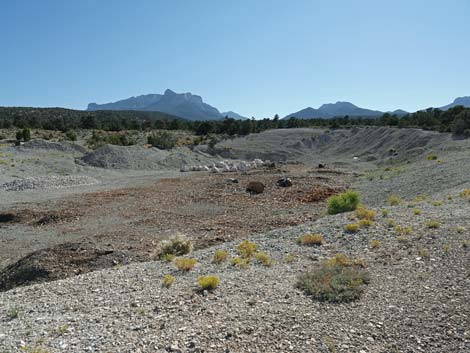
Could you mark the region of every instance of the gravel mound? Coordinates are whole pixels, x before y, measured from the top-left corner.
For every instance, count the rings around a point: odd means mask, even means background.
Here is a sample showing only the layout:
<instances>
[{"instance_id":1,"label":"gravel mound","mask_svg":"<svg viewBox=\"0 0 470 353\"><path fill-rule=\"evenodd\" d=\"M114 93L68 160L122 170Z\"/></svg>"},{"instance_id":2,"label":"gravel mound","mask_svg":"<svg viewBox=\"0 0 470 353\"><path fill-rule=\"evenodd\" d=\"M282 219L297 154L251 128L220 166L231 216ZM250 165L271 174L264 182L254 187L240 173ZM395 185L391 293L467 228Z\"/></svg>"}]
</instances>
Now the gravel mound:
<instances>
[{"instance_id":1,"label":"gravel mound","mask_svg":"<svg viewBox=\"0 0 470 353\"><path fill-rule=\"evenodd\" d=\"M39 250L30 254L0 271L0 291L5 291L20 286L56 280L88 272L115 266L118 264L127 264L131 262L143 261L148 259L127 252L97 249L90 245L86 244L72 244L62 244L51 248Z\"/></svg>"},{"instance_id":2,"label":"gravel mound","mask_svg":"<svg viewBox=\"0 0 470 353\"><path fill-rule=\"evenodd\" d=\"M215 151L226 158L245 159L262 158L276 161L297 160L307 162L322 160L335 161L347 160L352 162L353 156L365 162L373 162L377 164L417 159L428 153L448 149L469 149L470 141L453 141L451 134L434 132L408 128L404 129L384 127L363 127L359 128L330 130L308 129L282 129L270 130L240 138L224 141L216 145Z\"/></svg>"},{"instance_id":3,"label":"gravel mound","mask_svg":"<svg viewBox=\"0 0 470 353\"><path fill-rule=\"evenodd\" d=\"M36 139L25 143L18 149L28 149L41 150L56 151L65 152L85 154L89 151L87 149L77 144L66 141L60 142L52 142L41 139Z\"/></svg>"},{"instance_id":4,"label":"gravel mound","mask_svg":"<svg viewBox=\"0 0 470 353\"><path fill-rule=\"evenodd\" d=\"M158 169L160 166L159 162L160 162L168 155L167 151L160 150L155 148L149 149L139 146L131 146L127 147L123 146L105 145L84 156L81 161L89 165L101 168L114 169Z\"/></svg>"},{"instance_id":5,"label":"gravel mound","mask_svg":"<svg viewBox=\"0 0 470 353\"><path fill-rule=\"evenodd\" d=\"M120 146L106 145L86 155L79 160L83 163L100 168L113 169L151 170L170 169L179 169L184 165L189 165L199 163L209 163L214 158L202 153L194 153L188 148L177 148L170 151L162 150L155 148L146 148L139 146Z\"/></svg>"},{"instance_id":6,"label":"gravel mound","mask_svg":"<svg viewBox=\"0 0 470 353\"><path fill-rule=\"evenodd\" d=\"M150 262L103 270L50 283L44 283L0 293L0 349L13 352L21 347L53 352L275 352L398 352L457 353L469 351L470 284L468 274L470 230L470 203L454 194L452 199L437 207L427 200L416 203L423 213L417 217L407 205L388 207L388 216L378 216L373 224L353 234L344 232L344 226L355 216L351 213L325 217L315 222L250 238L276 262L269 268L255 261L247 269L237 268L228 263L214 264L212 259L215 249L227 250L232 258L237 256L236 248L239 241L197 251L190 255L199 262L191 272L179 272L171 262ZM372 279L360 299L351 303L333 304L314 301L295 286L299 274L340 252L364 260ZM197 286L197 277L210 274L220 276L220 286L212 292L200 291ZM297 238L308 233L321 233L325 238L324 245L311 247L298 245ZM175 275L176 283L168 289L161 286L162 278L167 274ZM411 227L411 234L403 235L394 227L388 227L389 220L394 220L397 225ZM431 220L438 220L442 226L431 229L426 225ZM380 246L371 246L371 239L377 240ZM457 231L457 225L466 227Z\"/></svg>"},{"instance_id":7,"label":"gravel mound","mask_svg":"<svg viewBox=\"0 0 470 353\"><path fill-rule=\"evenodd\" d=\"M40 189L51 189L66 188L87 185L92 185L98 183L98 180L87 176L43 176L41 177L33 177L15 180L1 184L0 185L0 191L20 191Z\"/></svg>"}]
</instances>

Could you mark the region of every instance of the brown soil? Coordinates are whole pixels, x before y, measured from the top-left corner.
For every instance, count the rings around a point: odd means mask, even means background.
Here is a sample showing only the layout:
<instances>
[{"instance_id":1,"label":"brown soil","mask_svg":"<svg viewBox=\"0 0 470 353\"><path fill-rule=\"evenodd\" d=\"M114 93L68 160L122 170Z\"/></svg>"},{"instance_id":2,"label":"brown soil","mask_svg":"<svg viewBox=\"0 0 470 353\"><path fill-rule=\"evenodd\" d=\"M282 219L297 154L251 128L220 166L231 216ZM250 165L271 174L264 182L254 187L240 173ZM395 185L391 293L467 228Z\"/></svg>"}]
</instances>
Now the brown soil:
<instances>
[{"instance_id":1,"label":"brown soil","mask_svg":"<svg viewBox=\"0 0 470 353\"><path fill-rule=\"evenodd\" d=\"M28 209L7 210L3 213L13 213L20 224L2 224L13 231L26 232L30 229L38 228L37 236L29 237L18 235L10 238L4 251L0 251L0 261L11 263L35 250L69 242L74 243L90 242L98 248L129 251L152 259L158 255L158 242L181 232L194 241L196 249L217 243L275 229L296 225L319 218L326 210L326 197L345 189L344 175L335 172L319 176L316 170L312 170L301 164L285 165L281 168L252 171L246 174L214 174L202 173L180 178L165 179L139 187L87 193L46 204L33 205ZM246 186L251 181L261 181L266 187L263 193L254 196L246 191ZM280 187L276 185L277 180L286 174L294 182L292 187Z\"/></svg>"},{"instance_id":2,"label":"brown soil","mask_svg":"<svg viewBox=\"0 0 470 353\"><path fill-rule=\"evenodd\" d=\"M0 291L5 291L13 288L19 286L61 279L72 276L118 265L132 262L149 260L147 258L121 251L103 250L99 250L88 244L72 244L68 243L49 248L36 251L0 271Z\"/></svg>"}]
</instances>

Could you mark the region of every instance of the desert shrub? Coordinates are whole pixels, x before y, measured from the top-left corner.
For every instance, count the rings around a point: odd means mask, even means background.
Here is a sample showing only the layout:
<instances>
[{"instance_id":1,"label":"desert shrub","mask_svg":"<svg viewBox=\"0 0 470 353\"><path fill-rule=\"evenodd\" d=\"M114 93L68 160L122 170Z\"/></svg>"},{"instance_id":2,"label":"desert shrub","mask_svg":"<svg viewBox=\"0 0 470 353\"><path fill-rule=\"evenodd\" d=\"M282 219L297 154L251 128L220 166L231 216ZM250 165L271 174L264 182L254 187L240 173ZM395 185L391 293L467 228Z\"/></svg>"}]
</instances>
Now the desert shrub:
<instances>
[{"instance_id":1,"label":"desert shrub","mask_svg":"<svg viewBox=\"0 0 470 353\"><path fill-rule=\"evenodd\" d=\"M135 144L135 140L127 133L107 133L103 131L98 131L94 130L91 137L87 141L88 146L93 149L103 146L104 144L108 144L122 146L130 146Z\"/></svg>"},{"instance_id":2,"label":"desert shrub","mask_svg":"<svg viewBox=\"0 0 470 353\"><path fill-rule=\"evenodd\" d=\"M422 214L422 210L418 209L414 209L413 211L414 215L421 215Z\"/></svg>"},{"instance_id":3,"label":"desert shrub","mask_svg":"<svg viewBox=\"0 0 470 353\"><path fill-rule=\"evenodd\" d=\"M442 206L444 204L443 201L436 200L432 202L433 206Z\"/></svg>"},{"instance_id":4,"label":"desert shrub","mask_svg":"<svg viewBox=\"0 0 470 353\"><path fill-rule=\"evenodd\" d=\"M22 137L25 142L27 142L31 140L31 131L28 129L23 129L22 132Z\"/></svg>"},{"instance_id":5,"label":"desert shrub","mask_svg":"<svg viewBox=\"0 0 470 353\"><path fill-rule=\"evenodd\" d=\"M55 329L55 332L57 336L61 336L68 332L70 327L69 326L68 324L65 324L60 326Z\"/></svg>"},{"instance_id":6,"label":"desert shrub","mask_svg":"<svg viewBox=\"0 0 470 353\"><path fill-rule=\"evenodd\" d=\"M71 141L75 141L77 140L77 136L75 132L72 130L70 130L65 133L65 135L66 139Z\"/></svg>"},{"instance_id":7,"label":"desert shrub","mask_svg":"<svg viewBox=\"0 0 470 353\"><path fill-rule=\"evenodd\" d=\"M350 266L354 266L365 267L365 262L361 259L356 258L356 259L348 257L348 256L342 253L339 253L327 261L327 264L334 266L345 266L343 267Z\"/></svg>"},{"instance_id":8,"label":"desert shrub","mask_svg":"<svg viewBox=\"0 0 470 353\"><path fill-rule=\"evenodd\" d=\"M408 243L409 241L410 240L406 237L402 235L398 235L400 236L397 236L397 241L401 243Z\"/></svg>"},{"instance_id":9,"label":"desert shrub","mask_svg":"<svg viewBox=\"0 0 470 353\"><path fill-rule=\"evenodd\" d=\"M213 263L220 264L226 261L227 260L229 255L227 251L220 249L219 249L215 251L213 258Z\"/></svg>"},{"instance_id":10,"label":"desert shrub","mask_svg":"<svg viewBox=\"0 0 470 353\"><path fill-rule=\"evenodd\" d=\"M250 265L251 261L251 257L245 257L247 258L240 257L236 257L232 259L231 260L232 267L233 266L241 268L248 268Z\"/></svg>"},{"instance_id":11,"label":"desert shrub","mask_svg":"<svg viewBox=\"0 0 470 353\"><path fill-rule=\"evenodd\" d=\"M324 238L322 235L318 234L308 234L303 236L302 236L297 239L297 243L301 245L308 246L318 246L323 244Z\"/></svg>"},{"instance_id":12,"label":"desert shrub","mask_svg":"<svg viewBox=\"0 0 470 353\"><path fill-rule=\"evenodd\" d=\"M359 220L359 227L362 228L366 228L370 227L373 223L374 222L369 219L363 219Z\"/></svg>"},{"instance_id":13,"label":"desert shrub","mask_svg":"<svg viewBox=\"0 0 470 353\"><path fill-rule=\"evenodd\" d=\"M328 199L328 214L335 214L353 211L356 209L360 201L360 197L358 192L350 190L344 193L338 195L332 196Z\"/></svg>"},{"instance_id":14,"label":"desert shrub","mask_svg":"<svg viewBox=\"0 0 470 353\"><path fill-rule=\"evenodd\" d=\"M355 212L357 218L363 220L374 220L376 216L376 212L372 210L368 209L364 207L358 207Z\"/></svg>"},{"instance_id":15,"label":"desert shrub","mask_svg":"<svg viewBox=\"0 0 470 353\"><path fill-rule=\"evenodd\" d=\"M403 200L399 197L395 195L390 195L388 198L388 202L391 206L395 206L401 203L402 201Z\"/></svg>"},{"instance_id":16,"label":"desert shrub","mask_svg":"<svg viewBox=\"0 0 470 353\"><path fill-rule=\"evenodd\" d=\"M18 318L19 314L19 309L17 307L13 307L9 309L8 310L6 314L8 319L10 319L10 320Z\"/></svg>"},{"instance_id":17,"label":"desert shrub","mask_svg":"<svg viewBox=\"0 0 470 353\"><path fill-rule=\"evenodd\" d=\"M462 198L470 198L470 189L464 189L463 191L459 193L459 196Z\"/></svg>"},{"instance_id":18,"label":"desert shrub","mask_svg":"<svg viewBox=\"0 0 470 353\"><path fill-rule=\"evenodd\" d=\"M177 141L175 136L171 133L165 131L159 133L153 134L148 136L147 140L149 144L160 149L169 150L175 147Z\"/></svg>"},{"instance_id":19,"label":"desert shrub","mask_svg":"<svg viewBox=\"0 0 470 353\"><path fill-rule=\"evenodd\" d=\"M377 240L378 239L373 239L372 241L371 239L370 245L372 249L376 249L380 247L381 245L381 241Z\"/></svg>"},{"instance_id":20,"label":"desert shrub","mask_svg":"<svg viewBox=\"0 0 470 353\"><path fill-rule=\"evenodd\" d=\"M21 345L20 348L22 352L31 353L49 353L51 352L47 349L43 348L40 346L33 346Z\"/></svg>"},{"instance_id":21,"label":"desert shrub","mask_svg":"<svg viewBox=\"0 0 470 353\"><path fill-rule=\"evenodd\" d=\"M360 227L361 226L357 223L348 223L350 224L346 224L345 227L344 226L346 232L350 233L354 233L358 231L359 231Z\"/></svg>"},{"instance_id":22,"label":"desert shrub","mask_svg":"<svg viewBox=\"0 0 470 353\"><path fill-rule=\"evenodd\" d=\"M439 228L441 224L440 222L435 220L431 220L426 223L427 228L431 229L435 229Z\"/></svg>"},{"instance_id":23,"label":"desert shrub","mask_svg":"<svg viewBox=\"0 0 470 353\"><path fill-rule=\"evenodd\" d=\"M382 216L387 217L389 213L390 212L386 209L383 209L381 210Z\"/></svg>"},{"instance_id":24,"label":"desert shrub","mask_svg":"<svg viewBox=\"0 0 470 353\"><path fill-rule=\"evenodd\" d=\"M420 248L418 251L418 255L423 258L429 258L430 256L430 254L428 250L424 248Z\"/></svg>"},{"instance_id":25,"label":"desert shrub","mask_svg":"<svg viewBox=\"0 0 470 353\"><path fill-rule=\"evenodd\" d=\"M456 227L456 229L457 233L461 233L465 232L466 228L465 230L465 227L461 226L460 226Z\"/></svg>"},{"instance_id":26,"label":"desert shrub","mask_svg":"<svg viewBox=\"0 0 470 353\"><path fill-rule=\"evenodd\" d=\"M237 246L238 253L239 253L241 257L246 258L251 258L256 253L258 249L258 245L255 243L248 240L245 240Z\"/></svg>"},{"instance_id":27,"label":"desert shrub","mask_svg":"<svg viewBox=\"0 0 470 353\"><path fill-rule=\"evenodd\" d=\"M391 228L395 226L395 221L392 219L388 219L386 223L388 228Z\"/></svg>"},{"instance_id":28,"label":"desert shrub","mask_svg":"<svg viewBox=\"0 0 470 353\"><path fill-rule=\"evenodd\" d=\"M400 235L410 235L412 232L412 228L409 226L404 226L398 225L397 227L396 225L395 231Z\"/></svg>"},{"instance_id":29,"label":"desert shrub","mask_svg":"<svg viewBox=\"0 0 470 353\"><path fill-rule=\"evenodd\" d=\"M462 243L462 248L466 249L470 247L470 240L464 240Z\"/></svg>"},{"instance_id":30,"label":"desert shrub","mask_svg":"<svg viewBox=\"0 0 470 353\"><path fill-rule=\"evenodd\" d=\"M208 275L210 276L202 276L197 279L197 281L202 290L212 290L216 289L219 285L220 284L220 280L218 276L212 275Z\"/></svg>"},{"instance_id":31,"label":"desert shrub","mask_svg":"<svg viewBox=\"0 0 470 353\"><path fill-rule=\"evenodd\" d=\"M23 138L23 131L21 130L19 130L17 131L15 136L17 141L21 141Z\"/></svg>"},{"instance_id":32,"label":"desert shrub","mask_svg":"<svg viewBox=\"0 0 470 353\"><path fill-rule=\"evenodd\" d=\"M175 283L176 279L174 276L168 274L166 275L165 275L162 281L162 286L166 288L169 288Z\"/></svg>"},{"instance_id":33,"label":"desert shrub","mask_svg":"<svg viewBox=\"0 0 470 353\"><path fill-rule=\"evenodd\" d=\"M176 257L176 256L172 254L167 253L162 255L161 256L161 260L169 262L172 262Z\"/></svg>"},{"instance_id":34,"label":"desert shrub","mask_svg":"<svg viewBox=\"0 0 470 353\"><path fill-rule=\"evenodd\" d=\"M358 299L362 295L364 288L370 281L368 272L361 268L361 266L355 265L355 260L349 260L345 263L334 260L326 261L321 265L299 276L297 286L314 299L320 301L337 302L349 302Z\"/></svg>"},{"instance_id":35,"label":"desert shrub","mask_svg":"<svg viewBox=\"0 0 470 353\"><path fill-rule=\"evenodd\" d=\"M263 252L258 252L255 257L257 261L264 265L264 266L269 267L273 265L274 264L274 260L267 254Z\"/></svg>"},{"instance_id":36,"label":"desert shrub","mask_svg":"<svg viewBox=\"0 0 470 353\"><path fill-rule=\"evenodd\" d=\"M438 156L437 158L437 155L433 154L431 154L427 156L427 160L437 160Z\"/></svg>"},{"instance_id":37,"label":"desert shrub","mask_svg":"<svg viewBox=\"0 0 470 353\"><path fill-rule=\"evenodd\" d=\"M287 254L285 257L285 262L288 263L293 263L297 258L297 256L293 254Z\"/></svg>"},{"instance_id":38,"label":"desert shrub","mask_svg":"<svg viewBox=\"0 0 470 353\"><path fill-rule=\"evenodd\" d=\"M421 195L417 195L414 200L414 202L419 202L424 201L427 197L426 195L420 194Z\"/></svg>"},{"instance_id":39,"label":"desert shrub","mask_svg":"<svg viewBox=\"0 0 470 353\"><path fill-rule=\"evenodd\" d=\"M194 268L197 263L197 260L192 258L176 258L174 261L175 264L178 269L182 271L189 271Z\"/></svg>"},{"instance_id":40,"label":"desert shrub","mask_svg":"<svg viewBox=\"0 0 470 353\"><path fill-rule=\"evenodd\" d=\"M182 235L177 235L170 239L161 242L161 257L171 255L175 256L180 256L188 254L192 251L192 243Z\"/></svg>"}]
</instances>

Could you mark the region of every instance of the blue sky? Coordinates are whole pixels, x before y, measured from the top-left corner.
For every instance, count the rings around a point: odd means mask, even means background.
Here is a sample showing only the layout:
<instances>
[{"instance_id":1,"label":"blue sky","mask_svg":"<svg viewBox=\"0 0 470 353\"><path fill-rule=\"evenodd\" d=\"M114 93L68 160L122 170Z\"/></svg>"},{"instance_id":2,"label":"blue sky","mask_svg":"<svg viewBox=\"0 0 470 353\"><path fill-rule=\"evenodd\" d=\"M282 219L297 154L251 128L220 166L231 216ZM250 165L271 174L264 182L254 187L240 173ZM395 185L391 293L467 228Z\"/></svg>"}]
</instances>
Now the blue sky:
<instances>
[{"instance_id":1,"label":"blue sky","mask_svg":"<svg viewBox=\"0 0 470 353\"><path fill-rule=\"evenodd\" d=\"M369 0L294 0L290 1L280 0L134 0L1 0L0 8L0 106L59 106L82 109L90 102L103 103L146 93L162 93L167 87L175 91L196 93L221 110L233 110L248 116L270 117L277 113L282 116L308 106L317 107L323 103L345 100L367 108L386 110L401 108L411 111L422 108L447 104L457 96L470 95L470 0L397 0L391 1Z\"/></svg>"}]
</instances>

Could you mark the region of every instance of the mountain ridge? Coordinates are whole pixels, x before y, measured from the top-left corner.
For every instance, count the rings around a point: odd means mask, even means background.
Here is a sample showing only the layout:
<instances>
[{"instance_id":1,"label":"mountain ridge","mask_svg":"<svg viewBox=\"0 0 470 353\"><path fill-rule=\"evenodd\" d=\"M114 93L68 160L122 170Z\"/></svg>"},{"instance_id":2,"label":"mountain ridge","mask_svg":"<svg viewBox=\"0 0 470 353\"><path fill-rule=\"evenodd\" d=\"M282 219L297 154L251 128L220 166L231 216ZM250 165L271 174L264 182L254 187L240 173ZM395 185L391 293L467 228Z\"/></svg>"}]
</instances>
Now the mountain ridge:
<instances>
[{"instance_id":1,"label":"mountain ridge","mask_svg":"<svg viewBox=\"0 0 470 353\"><path fill-rule=\"evenodd\" d=\"M283 119L294 117L301 119L330 118L343 116L358 117L379 117L385 113L386 113L378 110L373 110L359 107L349 102L342 101L338 101L335 103L329 103L323 104L317 109L310 107L305 108L293 113L286 115ZM470 96L456 97L453 102L447 105L440 107L436 107L437 109L446 110L459 105L466 107L470 107ZM396 110L386 112L392 114L399 116L403 116L410 113L401 109L396 109ZM418 110L418 111L427 109L426 108Z\"/></svg>"},{"instance_id":2,"label":"mountain ridge","mask_svg":"<svg viewBox=\"0 0 470 353\"><path fill-rule=\"evenodd\" d=\"M167 88L163 94L150 94L135 96L125 99L103 104L92 103L88 104L87 111L106 110L128 110L151 111L157 111L173 115L190 120L217 120L222 119L226 116L221 113L218 109L204 102L201 96L193 94L189 92L183 93L177 93ZM234 116L239 114L231 112Z\"/></svg>"}]
</instances>

